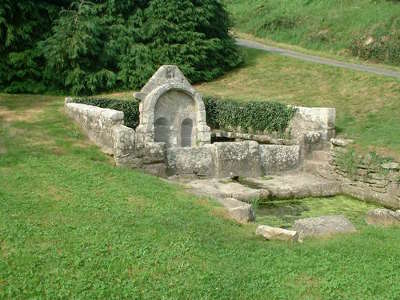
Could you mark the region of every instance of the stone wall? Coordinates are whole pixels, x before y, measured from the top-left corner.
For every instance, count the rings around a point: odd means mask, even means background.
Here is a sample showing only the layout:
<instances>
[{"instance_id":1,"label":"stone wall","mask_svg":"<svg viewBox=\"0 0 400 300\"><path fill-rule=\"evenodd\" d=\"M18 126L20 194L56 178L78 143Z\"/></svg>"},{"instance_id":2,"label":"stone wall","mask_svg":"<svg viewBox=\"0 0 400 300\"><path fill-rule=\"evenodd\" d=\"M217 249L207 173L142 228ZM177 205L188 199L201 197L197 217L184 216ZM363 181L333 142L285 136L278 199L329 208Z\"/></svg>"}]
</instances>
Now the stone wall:
<instances>
[{"instance_id":1,"label":"stone wall","mask_svg":"<svg viewBox=\"0 0 400 300\"><path fill-rule=\"evenodd\" d=\"M396 209L400 208L400 164L395 162L378 163L369 155L361 157L357 155L351 163L345 159L347 151L349 151L351 140L331 139L331 155L332 159L329 162L333 176L342 183L343 193L365 200L372 200L380 203L385 206ZM350 167L345 165L350 163Z\"/></svg>"},{"instance_id":2,"label":"stone wall","mask_svg":"<svg viewBox=\"0 0 400 300\"><path fill-rule=\"evenodd\" d=\"M65 104L65 111L82 129L88 136L90 140L100 147L102 151L108 154L114 154L114 150L113 127L119 125L123 125L124 119L124 112L108 109L103 109L98 107L82 104L72 103L68 103L69 97Z\"/></svg>"},{"instance_id":3,"label":"stone wall","mask_svg":"<svg viewBox=\"0 0 400 300\"><path fill-rule=\"evenodd\" d=\"M71 103L71 99L67 98L65 105L66 112L80 126L93 142L101 148L103 152L113 155L117 166L123 166L131 168L140 168L154 175L165 177L169 175L205 177L215 177L220 178L233 176L252 177L260 177L264 175L296 169L301 161L301 146L291 144L296 141L290 140L280 140L290 145L264 145L254 141L230 142L222 142L194 147L166 147L166 143L160 142L145 142L133 129L123 125L124 116L123 112L81 104ZM273 143L274 140L267 140Z\"/></svg>"}]
</instances>

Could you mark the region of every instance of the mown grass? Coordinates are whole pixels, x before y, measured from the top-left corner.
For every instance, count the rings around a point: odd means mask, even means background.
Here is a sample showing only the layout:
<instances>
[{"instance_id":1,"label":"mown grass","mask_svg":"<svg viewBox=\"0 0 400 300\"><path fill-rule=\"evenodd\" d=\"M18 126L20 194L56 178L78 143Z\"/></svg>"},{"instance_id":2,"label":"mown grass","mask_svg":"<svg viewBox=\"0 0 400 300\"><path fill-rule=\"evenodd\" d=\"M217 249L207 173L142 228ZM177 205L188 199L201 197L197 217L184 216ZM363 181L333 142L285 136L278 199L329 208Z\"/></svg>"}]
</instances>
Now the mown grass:
<instances>
[{"instance_id":1,"label":"mown grass","mask_svg":"<svg viewBox=\"0 0 400 300\"><path fill-rule=\"evenodd\" d=\"M400 293L399 279L400 228L383 229L363 226L357 234L342 236L327 240L310 240L303 244L289 244L277 242L266 242L254 236L254 226L237 224L226 217L223 209L211 201L188 195L179 187L143 173L114 167L109 159L83 137L77 127L64 116L62 109L62 99L56 97L0 95L0 154L0 298L13 299L38 298L71 298L188 299L375 299L396 299Z\"/></svg>"},{"instance_id":2,"label":"mown grass","mask_svg":"<svg viewBox=\"0 0 400 300\"><path fill-rule=\"evenodd\" d=\"M351 48L356 38L363 37L366 42L369 36L386 36L384 40L390 39L394 32L399 29L400 4L396 1L345 0L337 1L322 0L318 1L300 0L285 0L281 1L267 0L251 0L247 1L237 0L225 0L226 7L233 17L235 30L277 42L300 46L308 49L320 51L336 55L348 56L352 55ZM377 55L376 59L390 63L384 56ZM375 51L386 51L378 45ZM394 58L393 63L399 64L399 58ZM398 51L398 44L391 51Z\"/></svg>"},{"instance_id":3,"label":"mown grass","mask_svg":"<svg viewBox=\"0 0 400 300\"><path fill-rule=\"evenodd\" d=\"M198 90L205 94L214 95L229 98L236 98L244 101L253 100L266 100L270 99L289 104L304 106L329 107L335 107L337 111L337 134L355 139L362 150L376 151L384 155L400 158L400 91L400 80L354 71L301 61L252 49L243 49L245 56L245 64L240 68L215 81L197 86Z\"/></svg>"}]
</instances>

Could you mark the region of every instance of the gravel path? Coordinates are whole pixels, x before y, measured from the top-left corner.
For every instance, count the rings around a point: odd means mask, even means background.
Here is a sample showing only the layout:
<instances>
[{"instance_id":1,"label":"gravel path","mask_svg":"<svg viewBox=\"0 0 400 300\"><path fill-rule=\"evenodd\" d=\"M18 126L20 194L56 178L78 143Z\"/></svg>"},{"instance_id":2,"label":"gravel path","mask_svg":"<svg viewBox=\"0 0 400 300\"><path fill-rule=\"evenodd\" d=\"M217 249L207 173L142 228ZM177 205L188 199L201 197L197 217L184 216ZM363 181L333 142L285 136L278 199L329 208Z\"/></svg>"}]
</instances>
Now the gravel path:
<instances>
[{"instance_id":1,"label":"gravel path","mask_svg":"<svg viewBox=\"0 0 400 300\"><path fill-rule=\"evenodd\" d=\"M294 51L266 45L253 41L241 39L236 39L236 43L240 46L250 48L271 52L284 56L290 57L301 60L316 63L342 68L358 71L367 72L371 73L395 78L400 79L400 72L378 67L361 65L359 64L348 63L335 60L312 55L309 55Z\"/></svg>"}]
</instances>

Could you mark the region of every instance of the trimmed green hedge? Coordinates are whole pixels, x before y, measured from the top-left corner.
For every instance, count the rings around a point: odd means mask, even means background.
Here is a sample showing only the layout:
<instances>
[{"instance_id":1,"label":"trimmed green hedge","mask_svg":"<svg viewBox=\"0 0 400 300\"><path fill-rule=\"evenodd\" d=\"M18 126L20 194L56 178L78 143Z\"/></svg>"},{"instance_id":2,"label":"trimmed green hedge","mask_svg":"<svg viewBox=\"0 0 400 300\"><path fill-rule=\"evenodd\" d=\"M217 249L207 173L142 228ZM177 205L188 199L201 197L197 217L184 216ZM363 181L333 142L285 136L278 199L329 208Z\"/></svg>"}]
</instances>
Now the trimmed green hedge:
<instances>
[{"instance_id":1,"label":"trimmed green hedge","mask_svg":"<svg viewBox=\"0 0 400 300\"><path fill-rule=\"evenodd\" d=\"M80 103L99 107L112 109L124 112L124 125L135 129L139 124L139 100L125 100L106 98L74 98L74 103Z\"/></svg>"},{"instance_id":2,"label":"trimmed green hedge","mask_svg":"<svg viewBox=\"0 0 400 300\"><path fill-rule=\"evenodd\" d=\"M207 117L207 124L214 129L236 130L240 129L243 132L256 132L283 133L287 128L296 110L283 104L275 102L258 101L250 102L241 102L234 100L226 99L222 100L215 97L204 97ZM132 128L136 128L139 123L139 102L136 100L123 100L104 98L75 98L74 102L123 111L125 115L125 125Z\"/></svg>"},{"instance_id":3,"label":"trimmed green hedge","mask_svg":"<svg viewBox=\"0 0 400 300\"><path fill-rule=\"evenodd\" d=\"M280 103L267 101L262 101L240 102L236 100L228 99L224 99L224 100L213 97L205 97L204 99L207 115L207 122L209 126L215 129L235 130L239 129L243 132L265 132L274 133L272 132L283 133L287 128L290 121L294 115L296 109Z\"/></svg>"}]
</instances>

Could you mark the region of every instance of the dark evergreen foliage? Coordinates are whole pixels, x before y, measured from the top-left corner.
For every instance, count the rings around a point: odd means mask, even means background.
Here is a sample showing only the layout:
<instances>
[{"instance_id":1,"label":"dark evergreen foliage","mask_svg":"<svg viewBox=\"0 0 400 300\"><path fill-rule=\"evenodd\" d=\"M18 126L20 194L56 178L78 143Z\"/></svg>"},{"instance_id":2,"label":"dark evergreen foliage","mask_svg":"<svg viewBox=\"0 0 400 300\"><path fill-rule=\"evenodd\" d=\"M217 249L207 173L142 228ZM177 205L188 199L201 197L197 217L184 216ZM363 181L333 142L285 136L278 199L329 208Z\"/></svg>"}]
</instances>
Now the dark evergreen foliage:
<instances>
[{"instance_id":1,"label":"dark evergreen foliage","mask_svg":"<svg viewBox=\"0 0 400 300\"><path fill-rule=\"evenodd\" d=\"M124 123L125 125L134 129L139 125L139 101L135 100L125 100L106 98L81 97L83 98L75 98L73 102L78 103L85 104L99 107L112 109L124 112Z\"/></svg>"},{"instance_id":2,"label":"dark evergreen foliage","mask_svg":"<svg viewBox=\"0 0 400 300\"><path fill-rule=\"evenodd\" d=\"M219 0L104 0L72 2L67 0L51 1L40 0L34 1L23 1L3 0L0 4L0 89L12 92L39 92L45 89L53 89L78 95L95 93L119 88L134 89L141 87L161 64L177 64L192 82L211 80L241 63L241 57L228 31L230 25L228 15Z\"/></svg>"}]
</instances>

